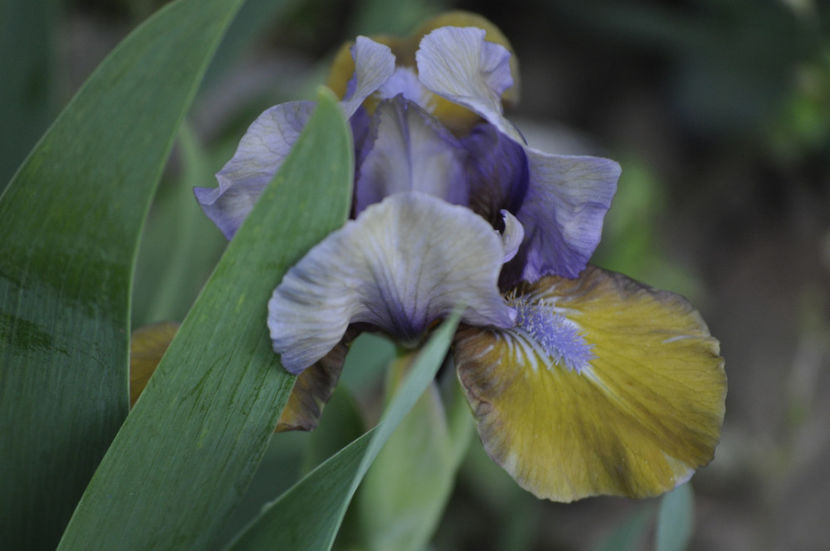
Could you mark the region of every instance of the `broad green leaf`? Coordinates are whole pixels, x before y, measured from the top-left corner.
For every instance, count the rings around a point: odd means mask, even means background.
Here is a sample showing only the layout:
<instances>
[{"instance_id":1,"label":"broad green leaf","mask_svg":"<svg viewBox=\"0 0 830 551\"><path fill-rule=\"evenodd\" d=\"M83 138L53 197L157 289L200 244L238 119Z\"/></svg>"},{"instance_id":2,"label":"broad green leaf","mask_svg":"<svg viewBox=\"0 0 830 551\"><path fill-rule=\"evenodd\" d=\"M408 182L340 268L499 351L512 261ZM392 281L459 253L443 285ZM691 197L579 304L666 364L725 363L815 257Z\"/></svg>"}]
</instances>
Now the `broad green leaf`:
<instances>
[{"instance_id":1,"label":"broad green leaf","mask_svg":"<svg viewBox=\"0 0 830 551\"><path fill-rule=\"evenodd\" d=\"M617 524L608 535L603 538L599 543L592 547L592 551L638 551L643 549L643 543L653 515L653 508L649 506L640 507L640 508Z\"/></svg>"},{"instance_id":2,"label":"broad green leaf","mask_svg":"<svg viewBox=\"0 0 830 551\"><path fill-rule=\"evenodd\" d=\"M127 389L130 287L138 237L153 193L179 125L192 100L212 53L242 0L180 0L166 7L134 31L105 59L49 129L20 168L0 200L0 435L0 472L4 483L0 498L0 549L53 549L81 494L128 411Z\"/></svg>"},{"instance_id":3,"label":"broad green leaf","mask_svg":"<svg viewBox=\"0 0 830 551\"><path fill-rule=\"evenodd\" d=\"M682 551L686 549L691 538L694 519L694 499L691 487L688 483L680 486L665 495L662 499L658 510L655 549L659 551Z\"/></svg>"},{"instance_id":4,"label":"broad green leaf","mask_svg":"<svg viewBox=\"0 0 830 551\"><path fill-rule=\"evenodd\" d=\"M457 312L439 327L419 353L408 376L384 413L376 428L353 442L313 471L267 507L229 547L234 551L254 551L276 549L283 551L328 551L332 545L349 503L362 479L385 443L430 384L442 362L459 321Z\"/></svg>"},{"instance_id":5,"label":"broad green leaf","mask_svg":"<svg viewBox=\"0 0 830 551\"><path fill-rule=\"evenodd\" d=\"M353 173L351 134L339 105L329 90L321 90L317 108L291 153L230 244L93 477L70 522L59 549L120 550L204 549L211 541L220 522L240 499L264 454L278 418L292 388L295 378L282 369L272 349L266 325L268 299L284 274L311 247L345 222L349 211Z\"/></svg>"},{"instance_id":6,"label":"broad green leaf","mask_svg":"<svg viewBox=\"0 0 830 551\"><path fill-rule=\"evenodd\" d=\"M454 486L455 475L472 431L473 423L469 408L453 373L449 378L455 392L450 394L451 401L445 406L436 384L431 384L386 444L369 470L356 498L361 526L362 548L373 550L419 551L428 543L438 523ZM388 372L387 395L391 397L398 388L405 372L405 364L399 358ZM449 414L454 414L451 427Z\"/></svg>"}]
</instances>

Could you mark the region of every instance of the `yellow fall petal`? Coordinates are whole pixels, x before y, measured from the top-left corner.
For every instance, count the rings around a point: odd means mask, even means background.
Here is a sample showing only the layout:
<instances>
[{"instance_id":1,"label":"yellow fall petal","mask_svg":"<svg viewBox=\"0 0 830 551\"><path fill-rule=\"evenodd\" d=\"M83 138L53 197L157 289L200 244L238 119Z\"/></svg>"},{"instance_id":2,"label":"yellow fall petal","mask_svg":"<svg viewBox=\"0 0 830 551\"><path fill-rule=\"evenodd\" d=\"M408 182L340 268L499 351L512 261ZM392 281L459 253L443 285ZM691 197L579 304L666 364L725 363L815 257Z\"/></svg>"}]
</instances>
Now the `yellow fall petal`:
<instances>
[{"instance_id":1,"label":"yellow fall petal","mask_svg":"<svg viewBox=\"0 0 830 551\"><path fill-rule=\"evenodd\" d=\"M134 405L140 395L143 391L178 329L180 324L173 322L162 322L140 328L132 333L130 345L130 408Z\"/></svg>"},{"instance_id":2,"label":"yellow fall petal","mask_svg":"<svg viewBox=\"0 0 830 551\"><path fill-rule=\"evenodd\" d=\"M506 331L466 327L456 335L455 354L458 374L474 412L481 437L487 452L525 488L538 496L564 502L599 494L645 497L662 493L689 479L695 469L711 461L723 421L726 378L717 340L711 337L701 317L685 299L673 293L651 289L624 276L589 266L578 279L548 277L516 289L515 300L554 311L584 344L585 361L576 366L545 346L521 325Z\"/></svg>"}]
</instances>

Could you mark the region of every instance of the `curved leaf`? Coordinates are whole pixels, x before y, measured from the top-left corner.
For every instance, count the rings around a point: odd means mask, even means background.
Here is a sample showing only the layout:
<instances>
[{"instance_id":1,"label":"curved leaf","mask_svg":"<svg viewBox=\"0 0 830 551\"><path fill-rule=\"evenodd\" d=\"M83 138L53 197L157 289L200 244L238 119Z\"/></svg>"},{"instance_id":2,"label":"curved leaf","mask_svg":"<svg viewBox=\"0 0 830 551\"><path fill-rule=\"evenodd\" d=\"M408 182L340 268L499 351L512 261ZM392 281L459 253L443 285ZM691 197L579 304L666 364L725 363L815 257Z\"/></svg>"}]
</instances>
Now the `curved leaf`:
<instances>
[{"instance_id":1,"label":"curved leaf","mask_svg":"<svg viewBox=\"0 0 830 551\"><path fill-rule=\"evenodd\" d=\"M58 549L111 550L203 549L210 544L213 532L242 495L261 460L294 382L272 351L265 320L267 300L287 269L317 242L345 222L350 204L353 167L350 131L333 93L322 89L315 112L293 150L232 241L103 460L85 492Z\"/></svg>"},{"instance_id":2,"label":"curved leaf","mask_svg":"<svg viewBox=\"0 0 830 551\"><path fill-rule=\"evenodd\" d=\"M0 499L0 549L53 549L89 479L128 411L127 390L130 286L139 233L177 129L194 96L214 50L242 0L178 0L154 15L123 41L98 67L23 163L0 200L0 435L0 472L4 481Z\"/></svg>"}]
</instances>

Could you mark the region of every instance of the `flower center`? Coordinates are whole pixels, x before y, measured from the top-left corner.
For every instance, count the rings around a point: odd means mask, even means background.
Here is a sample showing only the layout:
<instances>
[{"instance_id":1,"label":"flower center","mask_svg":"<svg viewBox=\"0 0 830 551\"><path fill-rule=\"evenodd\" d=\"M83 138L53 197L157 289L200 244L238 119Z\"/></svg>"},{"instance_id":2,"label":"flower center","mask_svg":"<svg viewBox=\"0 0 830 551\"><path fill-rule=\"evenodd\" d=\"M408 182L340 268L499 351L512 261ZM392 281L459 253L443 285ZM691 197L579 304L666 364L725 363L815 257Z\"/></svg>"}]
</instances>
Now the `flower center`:
<instances>
[{"instance_id":1,"label":"flower center","mask_svg":"<svg viewBox=\"0 0 830 551\"><path fill-rule=\"evenodd\" d=\"M534 344L550 357L555 363L578 373L590 366L590 362L594 357L592 350L593 345L587 343L582 335L580 327L561 313L561 309L556 307L552 302L538 299L534 300L529 296L516 296L509 300L509 305L516 310L517 314L516 322L518 327L526 333L533 340Z\"/></svg>"}]
</instances>

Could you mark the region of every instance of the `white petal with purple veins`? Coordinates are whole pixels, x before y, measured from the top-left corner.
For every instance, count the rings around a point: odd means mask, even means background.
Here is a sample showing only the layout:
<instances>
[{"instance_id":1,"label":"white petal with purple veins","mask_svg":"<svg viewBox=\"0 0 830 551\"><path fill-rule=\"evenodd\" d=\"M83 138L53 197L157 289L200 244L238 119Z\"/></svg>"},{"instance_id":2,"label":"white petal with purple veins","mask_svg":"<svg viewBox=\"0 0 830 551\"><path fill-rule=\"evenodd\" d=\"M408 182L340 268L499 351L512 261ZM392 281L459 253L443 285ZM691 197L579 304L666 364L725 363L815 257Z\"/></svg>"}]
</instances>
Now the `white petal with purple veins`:
<instances>
[{"instance_id":1,"label":"white petal with purple veins","mask_svg":"<svg viewBox=\"0 0 830 551\"><path fill-rule=\"evenodd\" d=\"M247 130L233 156L216 175L219 184L217 188L193 188L198 201L207 215L220 229L228 239L232 237L250 211L264 189L274 176L301 133L314 107L314 102L300 101L281 104L270 108L261 114Z\"/></svg>"},{"instance_id":2,"label":"white petal with purple veins","mask_svg":"<svg viewBox=\"0 0 830 551\"><path fill-rule=\"evenodd\" d=\"M451 205L440 199L419 193L400 193L369 207L360 216L326 238L288 271L269 302L268 324L274 348L281 356L283 366L292 373L298 373L324 356L339 342L350 323L364 322L379 327L404 342L416 342L431 324L448 314L457 304L467 305L462 319L470 325L508 327L514 324L515 314L500 295L497 282L504 254L501 238L483 219L465 207Z\"/></svg>"},{"instance_id":3,"label":"white petal with purple veins","mask_svg":"<svg viewBox=\"0 0 830 551\"><path fill-rule=\"evenodd\" d=\"M422 85L414 69L410 67L397 67L393 75L379 88L378 93L379 97L383 99L391 99L400 94L405 98L415 103L428 112L432 112L434 100L434 95Z\"/></svg>"},{"instance_id":4,"label":"white petal with purple veins","mask_svg":"<svg viewBox=\"0 0 830 551\"><path fill-rule=\"evenodd\" d=\"M503 117L501 94L513 85L510 67L510 52L502 46L485 40L485 30L473 27L443 27L433 31L424 37L416 54L416 60L420 81L431 91L451 101L469 108L518 141L523 141L520 135L510 122Z\"/></svg>"},{"instance_id":5,"label":"white petal with purple veins","mask_svg":"<svg viewBox=\"0 0 830 551\"><path fill-rule=\"evenodd\" d=\"M355 72L348 84L346 93L342 105L348 119L357 109L369 96L380 88L393 74L395 70L395 58L389 47L362 36L358 36L352 49L352 54L355 65Z\"/></svg>"},{"instance_id":6,"label":"white petal with purple veins","mask_svg":"<svg viewBox=\"0 0 830 551\"><path fill-rule=\"evenodd\" d=\"M600 240L603 220L613 197L621 170L617 162L599 157L551 155L526 147L530 170L528 189L521 207L516 215L524 226L526 237L523 254L525 262L521 278L533 282L546 275L557 275L573 278L584 269Z\"/></svg>"}]
</instances>

